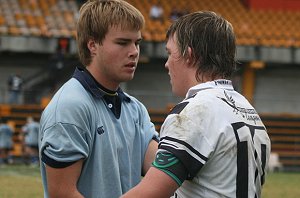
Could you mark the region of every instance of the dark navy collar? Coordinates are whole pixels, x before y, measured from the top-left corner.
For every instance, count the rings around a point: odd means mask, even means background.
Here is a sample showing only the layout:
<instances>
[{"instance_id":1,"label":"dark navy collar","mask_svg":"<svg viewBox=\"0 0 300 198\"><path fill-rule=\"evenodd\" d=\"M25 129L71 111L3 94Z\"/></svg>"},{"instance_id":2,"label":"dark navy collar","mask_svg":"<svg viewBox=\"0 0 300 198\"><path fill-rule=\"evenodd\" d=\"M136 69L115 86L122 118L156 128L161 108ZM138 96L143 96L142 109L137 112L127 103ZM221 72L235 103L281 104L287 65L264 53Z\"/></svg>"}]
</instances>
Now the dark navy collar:
<instances>
[{"instance_id":1,"label":"dark navy collar","mask_svg":"<svg viewBox=\"0 0 300 198\"><path fill-rule=\"evenodd\" d=\"M103 98L103 96L108 95L100 88L102 87L94 78L89 72L89 71L84 68L80 67L76 67L73 77L78 80L87 91L91 93L94 97L98 99ZM125 94L120 87L119 87L116 92L117 92L118 96L122 102L123 101L130 102L130 98L127 96Z\"/></svg>"}]
</instances>

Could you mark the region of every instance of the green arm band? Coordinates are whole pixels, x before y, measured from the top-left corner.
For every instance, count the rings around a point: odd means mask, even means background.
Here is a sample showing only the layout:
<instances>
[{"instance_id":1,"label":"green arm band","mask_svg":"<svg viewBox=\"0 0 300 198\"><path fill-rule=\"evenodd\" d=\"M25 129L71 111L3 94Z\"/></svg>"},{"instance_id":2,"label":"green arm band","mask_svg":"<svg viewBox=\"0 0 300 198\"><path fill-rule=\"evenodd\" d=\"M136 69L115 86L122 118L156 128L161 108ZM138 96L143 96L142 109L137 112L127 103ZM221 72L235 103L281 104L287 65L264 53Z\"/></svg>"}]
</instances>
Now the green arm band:
<instances>
[{"instance_id":1,"label":"green arm band","mask_svg":"<svg viewBox=\"0 0 300 198\"><path fill-rule=\"evenodd\" d=\"M187 170L181 162L176 156L171 153L165 152L166 151L161 151L156 154L156 157L152 165L158 169L164 172L172 178L178 185L179 186L181 186L185 179L186 179L188 174Z\"/></svg>"}]
</instances>

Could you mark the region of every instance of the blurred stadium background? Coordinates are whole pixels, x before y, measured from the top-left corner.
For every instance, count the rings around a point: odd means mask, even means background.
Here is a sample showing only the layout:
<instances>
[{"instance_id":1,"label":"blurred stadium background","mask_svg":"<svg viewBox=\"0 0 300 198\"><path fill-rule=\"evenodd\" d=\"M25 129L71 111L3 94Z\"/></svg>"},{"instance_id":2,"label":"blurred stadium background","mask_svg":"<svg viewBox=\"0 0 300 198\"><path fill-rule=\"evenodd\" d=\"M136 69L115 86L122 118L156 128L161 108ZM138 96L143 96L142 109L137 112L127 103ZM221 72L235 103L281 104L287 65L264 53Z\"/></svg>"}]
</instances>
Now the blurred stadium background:
<instances>
[{"instance_id":1,"label":"blurred stadium background","mask_svg":"<svg viewBox=\"0 0 300 198\"><path fill-rule=\"evenodd\" d=\"M127 83L122 84L122 88L142 101L147 107L158 131L170 107L182 99L172 95L168 76L164 66L167 56L164 43L166 28L171 24L170 13L173 8L184 9L190 12L198 10L211 10L220 14L232 23L237 37L237 57L239 62L238 70L233 79L236 89L247 97L257 109L267 127L272 143L272 152L277 153L284 170L300 170L300 48L300 0L159 0L165 12L162 21L155 21L149 18L149 8L159 1L155 0L128 0L144 14L146 21L146 27L143 31L144 40L141 46L141 58L134 80ZM75 0L0 0L0 117L7 119L15 131L13 155L20 158L23 152L20 129L25 123L26 117L32 116L39 120L41 112L51 98L53 93L71 76L75 66L79 64L76 53L76 33L75 26L79 7L85 1ZM18 74L24 79L21 104L8 104L8 89L7 80L12 73Z\"/></svg>"}]
</instances>

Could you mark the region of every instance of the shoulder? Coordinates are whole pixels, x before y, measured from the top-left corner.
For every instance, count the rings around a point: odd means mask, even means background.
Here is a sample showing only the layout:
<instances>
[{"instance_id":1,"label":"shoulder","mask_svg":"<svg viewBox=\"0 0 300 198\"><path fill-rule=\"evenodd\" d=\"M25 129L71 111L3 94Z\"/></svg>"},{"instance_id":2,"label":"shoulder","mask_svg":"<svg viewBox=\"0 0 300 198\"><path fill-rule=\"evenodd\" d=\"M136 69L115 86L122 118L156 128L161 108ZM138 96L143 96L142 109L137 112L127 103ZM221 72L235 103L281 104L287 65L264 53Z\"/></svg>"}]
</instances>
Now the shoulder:
<instances>
[{"instance_id":1,"label":"shoulder","mask_svg":"<svg viewBox=\"0 0 300 198\"><path fill-rule=\"evenodd\" d=\"M74 78L72 78L66 82L57 92L54 97L54 98L59 96L60 100L81 100L81 98L86 97L87 97L88 93L87 92L78 80Z\"/></svg>"},{"instance_id":2,"label":"shoulder","mask_svg":"<svg viewBox=\"0 0 300 198\"><path fill-rule=\"evenodd\" d=\"M48 108L52 107L59 108L61 107L59 106L66 107L74 107L69 109L71 109L76 108L76 106L90 103L91 96L84 88L80 83L80 82L73 78L68 81L57 91L47 107ZM74 104L79 104L77 105Z\"/></svg>"},{"instance_id":3,"label":"shoulder","mask_svg":"<svg viewBox=\"0 0 300 198\"><path fill-rule=\"evenodd\" d=\"M150 123L150 117L147 109L145 105L137 99L134 97L127 94L125 95L131 99L129 100L131 101L127 102L126 101L122 104L125 110L126 111L121 111L126 114L127 117L130 117L141 121L142 122L146 123Z\"/></svg>"},{"instance_id":4,"label":"shoulder","mask_svg":"<svg viewBox=\"0 0 300 198\"><path fill-rule=\"evenodd\" d=\"M200 113L204 111L206 111L213 106L214 102L214 96L213 98L210 94L204 93L198 93L188 98L177 104L173 107L169 113L169 115L172 114L185 114L185 115L196 111L198 108L198 110L201 109Z\"/></svg>"},{"instance_id":5,"label":"shoulder","mask_svg":"<svg viewBox=\"0 0 300 198\"><path fill-rule=\"evenodd\" d=\"M44 122L49 122L53 124L60 122L65 123L75 124L79 122L83 119L91 119L90 115L90 111L94 110L94 104L91 96L82 86L77 80L72 78L61 87L54 96L48 105L43 112L41 120L41 124L46 123Z\"/></svg>"},{"instance_id":6,"label":"shoulder","mask_svg":"<svg viewBox=\"0 0 300 198\"><path fill-rule=\"evenodd\" d=\"M161 130L173 131L182 129L184 133L184 131L194 130L205 127L209 126L211 122L215 119L215 113L216 113L214 109L217 109L215 100L208 94L208 95L202 93L198 93L191 97L186 99L179 103L171 110L166 118Z\"/></svg>"},{"instance_id":7,"label":"shoulder","mask_svg":"<svg viewBox=\"0 0 300 198\"><path fill-rule=\"evenodd\" d=\"M147 110L144 104L136 98L124 92L125 96L127 96L130 100L131 101L127 103L131 108L136 110L139 111L147 111Z\"/></svg>"}]
</instances>

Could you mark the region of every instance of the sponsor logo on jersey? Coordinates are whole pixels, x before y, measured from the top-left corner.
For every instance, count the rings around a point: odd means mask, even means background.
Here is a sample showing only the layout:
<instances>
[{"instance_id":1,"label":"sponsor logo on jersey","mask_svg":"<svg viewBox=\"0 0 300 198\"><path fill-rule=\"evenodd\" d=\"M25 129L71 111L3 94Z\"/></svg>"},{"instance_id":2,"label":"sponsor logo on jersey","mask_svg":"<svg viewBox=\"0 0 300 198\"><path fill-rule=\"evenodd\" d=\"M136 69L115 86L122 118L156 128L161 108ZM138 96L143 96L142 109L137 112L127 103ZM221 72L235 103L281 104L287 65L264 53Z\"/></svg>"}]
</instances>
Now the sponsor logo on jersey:
<instances>
[{"instance_id":1,"label":"sponsor logo on jersey","mask_svg":"<svg viewBox=\"0 0 300 198\"><path fill-rule=\"evenodd\" d=\"M254 108L250 109L244 108L236 106L235 101L232 97L227 94L225 90L224 92L225 98L217 97L226 103L228 105L233 108L233 112L237 114L239 114L244 118L245 118L250 121L253 121L255 123L260 120L260 119L257 113Z\"/></svg>"},{"instance_id":2,"label":"sponsor logo on jersey","mask_svg":"<svg viewBox=\"0 0 300 198\"><path fill-rule=\"evenodd\" d=\"M219 85L232 85L232 82L229 80L215 80L214 82L216 86Z\"/></svg>"},{"instance_id":3,"label":"sponsor logo on jersey","mask_svg":"<svg viewBox=\"0 0 300 198\"><path fill-rule=\"evenodd\" d=\"M103 126L101 126L97 128L97 132L100 136L101 135L105 132Z\"/></svg>"}]
</instances>

